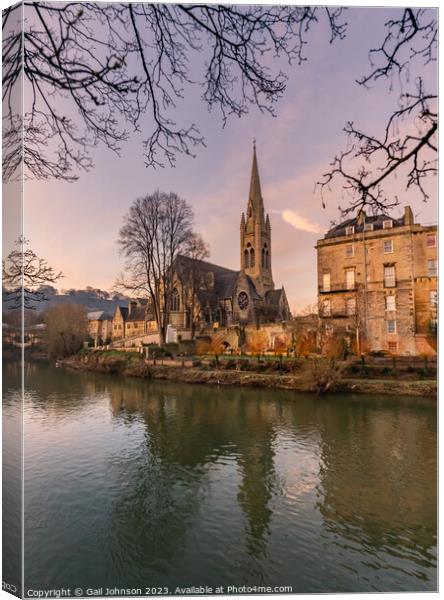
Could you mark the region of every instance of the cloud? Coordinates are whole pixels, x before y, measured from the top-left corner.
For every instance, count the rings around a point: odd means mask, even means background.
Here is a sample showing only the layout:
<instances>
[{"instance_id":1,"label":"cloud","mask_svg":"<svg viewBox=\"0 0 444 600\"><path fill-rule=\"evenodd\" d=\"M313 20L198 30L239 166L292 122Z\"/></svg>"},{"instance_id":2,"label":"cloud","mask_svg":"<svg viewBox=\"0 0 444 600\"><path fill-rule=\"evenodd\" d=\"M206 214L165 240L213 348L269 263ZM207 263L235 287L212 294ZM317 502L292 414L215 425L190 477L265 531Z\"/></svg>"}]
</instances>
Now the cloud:
<instances>
[{"instance_id":1,"label":"cloud","mask_svg":"<svg viewBox=\"0 0 444 600\"><path fill-rule=\"evenodd\" d=\"M282 210L281 215L282 219L293 227L298 230L305 231L311 233L322 233L322 227L297 214L294 210Z\"/></svg>"}]
</instances>

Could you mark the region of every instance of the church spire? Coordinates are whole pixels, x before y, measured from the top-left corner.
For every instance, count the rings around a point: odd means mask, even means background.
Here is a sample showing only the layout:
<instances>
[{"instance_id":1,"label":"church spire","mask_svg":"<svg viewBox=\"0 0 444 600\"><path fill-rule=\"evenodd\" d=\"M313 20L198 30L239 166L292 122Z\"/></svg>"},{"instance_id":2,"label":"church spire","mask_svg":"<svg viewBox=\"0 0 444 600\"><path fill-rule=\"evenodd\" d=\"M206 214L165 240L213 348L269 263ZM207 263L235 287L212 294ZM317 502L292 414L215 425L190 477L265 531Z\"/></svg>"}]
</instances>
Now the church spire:
<instances>
[{"instance_id":1,"label":"church spire","mask_svg":"<svg viewBox=\"0 0 444 600\"><path fill-rule=\"evenodd\" d=\"M260 183L259 173L257 161L256 148L256 141L254 138L253 143L253 158L251 176L249 196L249 205L251 205L254 211L263 211L263 202Z\"/></svg>"},{"instance_id":2,"label":"church spire","mask_svg":"<svg viewBox=\"0 0 444 600\"><path fill-rule=\"evenodd\" d=\"M261 295L274 288L271 264L271 226L268 214L265 218L264 204L262 196L256 150L256 143L254 139L253 144L253 157L247 213L242 215L240 227L241 271L253 280L257 292Z\"/></svg>"}]
</instances>

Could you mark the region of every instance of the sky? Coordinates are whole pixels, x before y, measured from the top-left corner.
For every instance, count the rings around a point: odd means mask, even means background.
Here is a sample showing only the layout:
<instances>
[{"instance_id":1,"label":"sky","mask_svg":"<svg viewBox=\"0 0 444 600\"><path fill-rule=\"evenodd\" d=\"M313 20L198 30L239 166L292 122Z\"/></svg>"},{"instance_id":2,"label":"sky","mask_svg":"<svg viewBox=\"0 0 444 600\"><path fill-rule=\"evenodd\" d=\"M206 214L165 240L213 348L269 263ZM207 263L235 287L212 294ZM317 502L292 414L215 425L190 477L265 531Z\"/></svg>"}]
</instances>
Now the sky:
<instances>
[{"instance_id":1,"label":"sky","mask_svg":"<svg viewBox=\"0 0 444 600\"><path fill-rule=\"evenodd\" d=\"M143 136L135 135L123 146L120 158L104 147L93 149L94 169L74 183L28 181L25 185L25 234L35 252L66 275L57 286L63 288L92 286L110 290L123 266L116 242L124 214L135 199L156 190L174 191L187 200L194 210L195 228L210 245L211 262L239 270L239 226L242 211L246 210L252 158L252 144L255 137L265 211L269 213L272 227L273 276L276 287L284 285L292 312L297 313L316 301L316 240L322 237L332 222L340 220L339 206L347 203L342 191L338 186L325 196L326 206L324 210L316 183L328 169L332 158L347 145L343 128L349 119L365 131L380 132L387 116L396 105L398 94L389 92L385 81L367 90L359 86L355 80L369 71L368 50L384 38L384 22L394 13L388 8L352 8L347 11L348 30L346 40L336 40L331 46L325 21L312 29L306 49L308 59L302 66L294 65L287 69L289 80L285 94L276 107L277 114L275 118L252 107L248 115L230 120L224 128L219 112L208 113L199 98L198 90L191 90L177 108L178 118L185 122L196 122L205 138L206 148L197 148L196 159L178 154L176 168L154 169L144 167L141 144ZM410 204L418 221L425 223L437 222L435 182L430 185L431 197L426 205L416 192L405 193L405 182L400 178L392 184L393 194L399 195L402 206L394 210L394 216L401 216L404 204ZM423 72L431 82L435 76L433 67Z\"/></svg>"}]
</instances>

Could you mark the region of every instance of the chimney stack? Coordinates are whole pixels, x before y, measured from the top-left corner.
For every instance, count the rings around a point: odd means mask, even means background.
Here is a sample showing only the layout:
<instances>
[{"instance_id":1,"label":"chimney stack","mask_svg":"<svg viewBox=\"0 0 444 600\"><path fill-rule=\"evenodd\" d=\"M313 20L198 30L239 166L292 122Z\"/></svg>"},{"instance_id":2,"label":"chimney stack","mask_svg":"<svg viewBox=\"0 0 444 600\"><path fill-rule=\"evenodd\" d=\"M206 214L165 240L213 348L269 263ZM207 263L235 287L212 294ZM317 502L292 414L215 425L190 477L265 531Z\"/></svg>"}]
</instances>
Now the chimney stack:
<instances>
[{"instance_id":1,"label":"chimney stack","mask_svg":"<svg viewBox=\"0 0 444 600\"><path fill-rule=\"evenodd\" d=\"M132 311L137 305L137 301L136 300L132 300L129 302L128 311L128 316L131 315Z\"/></svg>"},{"instance_id":2,"label":"chimney stack","mask_svg":"<svg viewBox=\"0 0 444 600\"><path fill-rule=\"evenodd\" d=\"M365 209L360 209L358 214L357 221L358 224L361 225L365 224L366 214L364 210Z\"/></svg>"},{"instance_id":3,"label":"chimney stack","mask_svg":"<svg viewBox=\"0 0 444 600\"><path fill-rule=\"evenodd\" d=\"M414 218L413 213L410 206L406 205L405 207L404 216L404 225L413 225L414 223Z\"/></svg>"}]
</instances>

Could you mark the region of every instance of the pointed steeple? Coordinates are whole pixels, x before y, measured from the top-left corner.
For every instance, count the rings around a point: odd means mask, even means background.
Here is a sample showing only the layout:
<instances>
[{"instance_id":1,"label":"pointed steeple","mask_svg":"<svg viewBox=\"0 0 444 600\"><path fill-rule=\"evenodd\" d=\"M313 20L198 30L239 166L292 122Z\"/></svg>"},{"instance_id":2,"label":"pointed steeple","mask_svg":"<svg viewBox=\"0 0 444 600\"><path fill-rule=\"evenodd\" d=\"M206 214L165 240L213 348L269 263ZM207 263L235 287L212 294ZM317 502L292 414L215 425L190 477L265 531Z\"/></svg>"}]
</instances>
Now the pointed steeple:
<instances>
[{"instance_id":1,"label":"pointed steeple","mask_svg":"<svg viewBox=\"0 0 444 600\"><path fill-rule=\"evenodd\" d=\"M271 228L269 216L265 214L260 182L255 139L253 145L253 157L247 211L245 216L242 212L240 227L240 263L242 272L252 280L259 295L264 295L266 291L274 289L271 264Z\"/></svg>"},{"instance_id":2,"label":"pointed steeple","mask_svg":"<svg viewBox=\"0 0 444 600\"><path fill-rule=\"evenodd\" d=\"M251 177L250 185L249 198L249 203L252 207L255 212L259 211L263 211L263 202L260 183L259 173L257 161L256 148L256 139L253 142L253 157Z\"/></svg>"}]
</instances>

